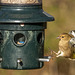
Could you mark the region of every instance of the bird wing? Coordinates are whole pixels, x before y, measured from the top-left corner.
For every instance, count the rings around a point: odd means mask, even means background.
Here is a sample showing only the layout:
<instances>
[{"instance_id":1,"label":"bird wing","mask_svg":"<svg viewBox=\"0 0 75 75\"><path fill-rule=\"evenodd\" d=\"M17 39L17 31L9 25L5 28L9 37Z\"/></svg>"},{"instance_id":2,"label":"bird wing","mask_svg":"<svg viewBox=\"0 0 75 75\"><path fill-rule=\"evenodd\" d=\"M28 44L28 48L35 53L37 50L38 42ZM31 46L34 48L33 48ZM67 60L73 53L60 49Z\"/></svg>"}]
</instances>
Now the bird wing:
<instances>
[{"instance_id":1,"label":"bird wing","mask_svg":"<svg viewBox=\"0 0 75 75\"><path fill-rule=\"evenodd\" d=\"M69 46L70 44L72 54L70 59L75 59L75 47L73 46L73 42L69 41Z\"/></svg>"},{"instance_id":2,"label":"bird wing","mask_svg":"<svg viewBox=\"0 0 75 75\"><path fill-rule=\"evenodd\" d=\"M75 37L73 38L71 38L69 42L72 46L75 46Z\"/></svg>"},{"instance_id":3,"label":"bird wing","mask_svg":"<svg viewBox=\"0 0 75 75\"><path fill-rule=\"evenodd\" d=\"M69 42L69 46L71 47L73 52L75 53L75 45L74 47L75 44L75 40L74 42L73 37ZM74 37L74 39L75 39L75 38Z\"/></svg>"}]
</instances>

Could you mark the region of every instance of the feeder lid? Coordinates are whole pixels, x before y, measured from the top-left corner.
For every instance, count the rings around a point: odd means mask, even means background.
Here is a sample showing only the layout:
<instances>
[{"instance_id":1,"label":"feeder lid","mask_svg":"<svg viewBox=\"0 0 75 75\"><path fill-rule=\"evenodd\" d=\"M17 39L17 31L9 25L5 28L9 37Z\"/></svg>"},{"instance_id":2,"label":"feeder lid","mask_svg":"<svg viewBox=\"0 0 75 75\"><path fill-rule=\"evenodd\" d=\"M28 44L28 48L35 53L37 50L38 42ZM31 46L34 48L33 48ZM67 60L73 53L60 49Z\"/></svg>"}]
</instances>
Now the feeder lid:
<instances>
[{"instance_id":1,"label":"feeder lid","mask_svg":"<svg viewBox=\"0 0 75 75\"><path fill-rule=\"evenodd\" d=\"M31 3L20 4L18 3L17 5L17 2L21 0L17 0L1 0L1 3L5 3L1 5L0 10L0 23L34 23L41 22L54 21L54 17L50 15L43 11L41 1L42 0L27 0L28 1L31 2L29 1L34 2L34 1L36 2L31 4ZM26 1L26 0L22 0L20 1L25 1ZM13 3L12 5L13 1L15 1L14 4Z\"/></svg>"}]
</instances>

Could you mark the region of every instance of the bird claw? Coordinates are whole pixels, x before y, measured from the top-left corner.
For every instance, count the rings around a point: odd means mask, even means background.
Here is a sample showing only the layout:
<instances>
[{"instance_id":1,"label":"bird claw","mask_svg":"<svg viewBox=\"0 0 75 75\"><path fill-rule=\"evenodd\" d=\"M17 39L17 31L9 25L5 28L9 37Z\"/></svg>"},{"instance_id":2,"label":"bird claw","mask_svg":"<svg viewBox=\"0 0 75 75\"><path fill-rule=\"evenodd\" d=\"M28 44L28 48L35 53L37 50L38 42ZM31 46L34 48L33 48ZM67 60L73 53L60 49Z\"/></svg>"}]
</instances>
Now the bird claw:
<instances>
[{"instance_id":1,"label":"bird claw","mask_svg":"<svg viewBox=\"0 0 75 75\"><path fill-rule=\"evenodd\" d=\"M52 58L51 57L52 60L57 57L58 57L58 53L57 53L49 48L50 52L51 52L50 55ZM54 54L55 54L55 55L54 56Z\"/></svg>"}]
</instances>

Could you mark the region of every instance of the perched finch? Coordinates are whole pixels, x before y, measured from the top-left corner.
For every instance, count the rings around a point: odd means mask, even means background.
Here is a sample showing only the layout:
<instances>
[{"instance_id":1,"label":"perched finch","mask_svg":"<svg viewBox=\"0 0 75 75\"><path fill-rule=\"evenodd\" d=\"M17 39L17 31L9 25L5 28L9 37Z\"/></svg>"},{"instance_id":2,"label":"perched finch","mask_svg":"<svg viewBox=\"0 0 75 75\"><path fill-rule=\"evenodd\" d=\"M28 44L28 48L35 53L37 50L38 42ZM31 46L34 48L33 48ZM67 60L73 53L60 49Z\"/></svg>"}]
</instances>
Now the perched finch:
<instances>
[{"instance_id":1,"label":"perched finch","mask_svg":"<svg viewBox=\"0 0 75 75\"><path fill-rule=\"evenodd\" d=\"M59 38L59 50L57 54L56 52L57 56L55 57L63 56L61 57L71 58L73 53L73 48L70 44L69 41L70 43L71 38L73 38L73 36L67 33L61 33L63 34L59 35L58 40Z\"/></svg>"}]
</instances>

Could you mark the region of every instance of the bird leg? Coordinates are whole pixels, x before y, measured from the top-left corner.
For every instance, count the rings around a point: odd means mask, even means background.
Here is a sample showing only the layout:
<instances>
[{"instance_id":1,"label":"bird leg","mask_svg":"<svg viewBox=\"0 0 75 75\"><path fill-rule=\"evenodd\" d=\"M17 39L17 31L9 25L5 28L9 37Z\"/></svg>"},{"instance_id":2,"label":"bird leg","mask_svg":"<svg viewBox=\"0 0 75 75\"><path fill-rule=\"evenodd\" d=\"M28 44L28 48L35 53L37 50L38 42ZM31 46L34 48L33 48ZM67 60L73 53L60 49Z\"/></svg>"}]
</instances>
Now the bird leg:
<instances>
[{"instance_id":1,"label":"bird leg","mask_svg":"<svg viewBox=\"0 0 75 75\"><path fill-rule=\"evenodd\" d=\"M53 54L53 53L57 55L58 55L57 52L54 51L49 48L49 51L50 49L52 56Z\"/></svg>"},{"instance_id":2,"label":"bird leg","mask_svg":"<svg viewBox=\"0 0 75 75\"><path fill-rule=\"evenodd\" d=\"M56 57L59 57L64 55L64 53L63 52L59 50Z\"/></svg>"},{"instance_id":3,"label":"bird leg","mask_svg":"<svg viewBox=\"0 0 75 75\"><path fill-rule=\"evenodd\" d=\"M64 55L65 54L61 51L60 50L57 52L54 51L49 48L49 51L50 49L52 56L54 52L55 55L56 53L56 57L59 57Z\"/></svg>"},{"instance_id":4,"label":"bird leg","mask_svg":"<svg viewBox=\"0 0 75 75\"><path fill-rule=\"evenodd\" d=\"M56 54L57 55L61 54L61 53L60 49Z\"/></svg>"}]
</instances>

